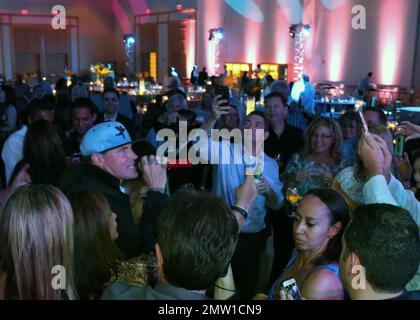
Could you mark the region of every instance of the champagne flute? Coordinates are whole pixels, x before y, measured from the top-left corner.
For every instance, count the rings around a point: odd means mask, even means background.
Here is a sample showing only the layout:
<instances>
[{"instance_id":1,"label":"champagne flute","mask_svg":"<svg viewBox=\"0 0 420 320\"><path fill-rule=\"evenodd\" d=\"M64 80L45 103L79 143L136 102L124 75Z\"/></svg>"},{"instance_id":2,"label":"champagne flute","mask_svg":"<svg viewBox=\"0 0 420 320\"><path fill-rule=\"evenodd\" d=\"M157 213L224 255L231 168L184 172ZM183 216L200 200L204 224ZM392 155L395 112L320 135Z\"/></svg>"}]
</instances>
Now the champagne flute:
<instances>
[{"instance_id":1,"label":"champagne flute","mask_svg":"<svg viewBox=\"0 0 420 320\"><path fill-rule=\"evenodd\" d=\"M292 207L292 212L288 215L291 219L292 218L295 216L295 211L298 205L298 203L301 197L300 196L297 190L297 188L293 187L288 187L286 190L286 200L290 203Z\"/></svg>"}]
</instances>

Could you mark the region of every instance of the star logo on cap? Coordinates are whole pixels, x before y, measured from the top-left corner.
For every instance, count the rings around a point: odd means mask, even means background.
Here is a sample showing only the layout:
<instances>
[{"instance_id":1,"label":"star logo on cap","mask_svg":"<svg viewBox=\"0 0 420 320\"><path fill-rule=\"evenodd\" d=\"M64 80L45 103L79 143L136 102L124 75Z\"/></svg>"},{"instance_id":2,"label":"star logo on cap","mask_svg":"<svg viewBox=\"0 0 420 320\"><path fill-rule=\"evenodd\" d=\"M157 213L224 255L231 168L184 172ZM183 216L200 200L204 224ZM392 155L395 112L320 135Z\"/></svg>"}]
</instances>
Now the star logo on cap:
<instances>
[{"instance_id":1,"label":"star logo on cap","mask_svg":"<svg viewBox=\"0 0 420 320\"><path fill-rule=\"evenodd\" d=\"M125 138L125 128L122 126L118 126L114 127L118 130L118 133L115 135L118 136L123 136L124 140Z\"/></svg>"}]
</instances>

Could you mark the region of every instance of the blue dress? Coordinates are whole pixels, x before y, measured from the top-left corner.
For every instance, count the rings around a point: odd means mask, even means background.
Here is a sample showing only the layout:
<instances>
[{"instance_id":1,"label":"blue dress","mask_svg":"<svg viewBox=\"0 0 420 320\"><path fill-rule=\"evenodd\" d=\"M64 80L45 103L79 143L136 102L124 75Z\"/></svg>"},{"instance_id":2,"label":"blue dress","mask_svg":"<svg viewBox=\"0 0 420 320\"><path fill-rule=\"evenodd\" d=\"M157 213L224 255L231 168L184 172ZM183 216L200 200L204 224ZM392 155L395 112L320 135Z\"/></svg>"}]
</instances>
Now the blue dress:
<instances>
[{"instance_id":1,"label":"blue dress","mask_svg":"<svg viewBox=\"0 0 420 320\"><path fill-rule=\"evenodd\" d=\"M300 253L296 250L295 249L292 253L291 259L289 261L286 267L271 288L268 295L268 299L270 300L274 300L274 296L276 291L277 286L278 287L281 276L290 268L299 256ZM324 269L330 270L332 272L339 278L339 268L338 264L333 263L325 265L319 266L314 267L305 277L302 281L300 285L301 287L310 274L316 271Z\"/></svg>"}]
</instances>

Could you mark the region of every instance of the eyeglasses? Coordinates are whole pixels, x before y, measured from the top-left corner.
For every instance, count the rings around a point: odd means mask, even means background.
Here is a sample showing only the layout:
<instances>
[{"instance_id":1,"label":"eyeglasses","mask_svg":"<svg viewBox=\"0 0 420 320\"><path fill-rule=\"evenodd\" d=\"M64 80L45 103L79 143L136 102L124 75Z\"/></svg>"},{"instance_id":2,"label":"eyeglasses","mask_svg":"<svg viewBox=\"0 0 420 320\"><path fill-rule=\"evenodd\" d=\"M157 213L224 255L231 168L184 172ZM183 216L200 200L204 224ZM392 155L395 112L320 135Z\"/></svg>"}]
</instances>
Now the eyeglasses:
<instances>
[{"instance_id":1,"label":"eyeglasses","mask_svg":"<svg viewBox=\"0 0 420 320\"><path fill-rule=\"evenodd\" d=\"M315 134L313 132L310 136L312 139L319 138L323 140L332 138L332 135L319 134Z\"/></svg>"}]
</instances>

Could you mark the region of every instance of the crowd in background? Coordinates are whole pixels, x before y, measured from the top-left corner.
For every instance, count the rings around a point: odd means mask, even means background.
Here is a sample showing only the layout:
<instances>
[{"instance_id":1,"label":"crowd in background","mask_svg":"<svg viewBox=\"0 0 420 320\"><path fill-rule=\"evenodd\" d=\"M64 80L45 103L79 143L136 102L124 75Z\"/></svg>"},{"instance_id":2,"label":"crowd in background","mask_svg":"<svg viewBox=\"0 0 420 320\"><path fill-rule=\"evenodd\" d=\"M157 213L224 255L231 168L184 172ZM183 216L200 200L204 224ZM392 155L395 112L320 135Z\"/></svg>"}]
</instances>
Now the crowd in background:
<instances>
[{"instance_id":1,"label":"crowd in background","mask_svg":"<svg viewBox=\"0 0 420 320\"><path fill-rule=\"evenodd\" d=\"M410 123L402 123L395 130L389 128L385 113L378 107L367 106L362 112L369 128L363 129L358 111L347 111L337 120L317 115L313 107L313 93L304 92L297 103L291 100L289 83L267 78L263 89L264 109L248 112L241 96L221 96L218 87L223 86L223 74L207 83L208 76L205 68L198 74L196 66L191 74L191 86L203 85L205 89L200 106L192 108L177 76L171 69L165 82L166 93L156 98L141 118L131 97L118 91L112 78L105 78L103 92L91 94L75 76L69 88L63 78L55 84L54 95L49 83L40 78L37 85L30 89L21 78L0 88L0 141L2 164L0 200L2 208L0 216L0 299L185 299L292 299L281 285L286 279L294 278L304 299L420 299L420 242L419 238L420 208L416 198L420 195L420 154L417 150L420 127ZM212 140L205 147L199 139L175 150L179 160L175 163L162 163L155 151L166 142L157 138L162 129L170 129L179 139L179 121L186 121L189 135L199 128L211 136L211 129L249 130L253 133L251 148L231 138ZM221 157L228 152L255 156L255 150L263 145L263 169L250 175L245 163L194 164L180 157L183 148L221 150ZM65 267L66 287L57 289L51 286L51 270L56 266ZM393 141L396 133L406 136L405 153L395 156ZM354 288L354 266L363 266L364 288ZM245 74L241 81L242 93L249 90Z\"/></svg>"}]
</instances>

